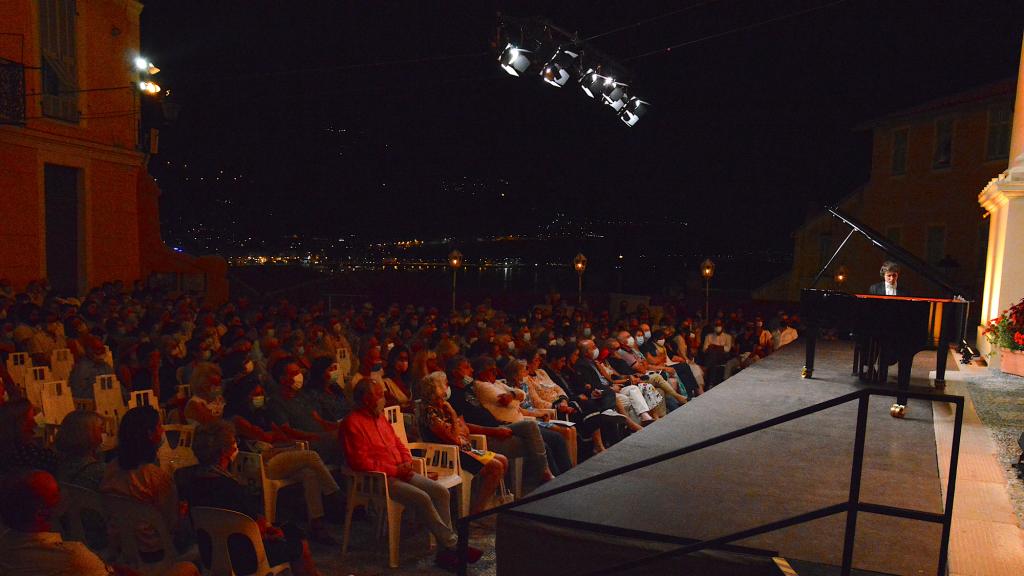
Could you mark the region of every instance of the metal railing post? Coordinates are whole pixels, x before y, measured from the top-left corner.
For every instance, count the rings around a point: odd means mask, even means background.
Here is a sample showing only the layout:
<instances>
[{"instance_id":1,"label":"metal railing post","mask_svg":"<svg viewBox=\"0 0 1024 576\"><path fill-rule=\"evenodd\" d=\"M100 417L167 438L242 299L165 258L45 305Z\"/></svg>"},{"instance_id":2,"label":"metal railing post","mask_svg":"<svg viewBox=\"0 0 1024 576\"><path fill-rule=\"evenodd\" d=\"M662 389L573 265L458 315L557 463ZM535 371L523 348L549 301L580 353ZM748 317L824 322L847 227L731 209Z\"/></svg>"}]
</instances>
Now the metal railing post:
<instances>
[{"instance_id":1,"label":"metal railing post","mask_svg":"<svg viewBox=\"0 0 1024 576\"><path fill-rule=\"evenodd\" d=\"M870 394L866 391L859 399L854 451L851 472L849 497L847 505L847 514L841 572L842 576L850 576L852 569L852 564L856 532L857 516L859 508L859 498L865 447L867 420Z\"/></svg>"},{"instance_id":2,"label":"metal railing post","mask_svg":"<svg viewBox=\"0 0 1024 576\"><path fill-rule=\"evenodd\" d=\"M952 441L951 453L946 492L946 499L943 517L937 576L945 576L948 559L948 550L952 521L955 489L960 441L965 408L965 399L961 397L955 401L956 410Z\"/></svg>"}]
</instances>

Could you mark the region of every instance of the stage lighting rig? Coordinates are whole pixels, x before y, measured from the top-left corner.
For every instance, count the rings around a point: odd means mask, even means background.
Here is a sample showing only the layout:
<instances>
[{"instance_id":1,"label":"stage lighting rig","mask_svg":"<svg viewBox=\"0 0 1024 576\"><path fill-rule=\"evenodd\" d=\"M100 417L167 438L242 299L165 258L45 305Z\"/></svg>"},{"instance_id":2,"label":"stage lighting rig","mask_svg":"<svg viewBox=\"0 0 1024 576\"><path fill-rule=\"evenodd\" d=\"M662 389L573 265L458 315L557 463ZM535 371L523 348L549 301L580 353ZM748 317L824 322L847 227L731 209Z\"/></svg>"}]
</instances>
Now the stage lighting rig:
<instances>
[{"instance_id":1,"label":"stage lighting rig","mask_svg":"<svg viewBox=\"0 0 1024 576\"><path fill-rule=\"evenodd\" d=\"M631 97L619 115L620 119L629 127L634 126L644 114L649 104L645 101L641 100L636 97Z\"/></svg>"},{"instance_id":2,"label":"stage lighting rig","mask_svg":"<svg viewBox=\"0 0 1024 576\"><path fill-rule=\"evenodd\" d=\"M524 48L521 48L509 42L498 59L503 70L513 76L519 76L524 73L532 63L531 58L533 52Z\"/></svg>"},{"instance_id":3,"label":"stage lighting rig","mask_svg":"<svg viewBox=\"0 0 1024 576\"><path fill-rule=\"evenodd\" d=\"M570 70L572 70L574 64L580 55L577 49L563 48L558 49L552 57L541 70L541 76L545 82L556 87L563 87L571 78Z\"/></svg>"}]
</instances>

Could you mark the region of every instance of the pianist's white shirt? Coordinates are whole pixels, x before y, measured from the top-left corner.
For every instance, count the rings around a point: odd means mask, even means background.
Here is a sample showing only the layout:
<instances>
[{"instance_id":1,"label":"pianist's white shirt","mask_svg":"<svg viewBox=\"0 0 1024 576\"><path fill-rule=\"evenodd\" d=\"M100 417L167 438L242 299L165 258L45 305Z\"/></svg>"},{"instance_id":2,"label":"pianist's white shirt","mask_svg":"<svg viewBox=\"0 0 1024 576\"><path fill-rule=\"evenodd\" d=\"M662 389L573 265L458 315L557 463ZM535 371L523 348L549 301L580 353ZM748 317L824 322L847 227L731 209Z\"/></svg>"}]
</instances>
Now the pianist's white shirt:
<instances>
[{"instance_id":1,"label":"pianist's white shirt","mask_svg":"<svg viewBox=\"0 0 1024 576\"><path fill-rule=\"evenodd\" d=\"M885 283L885 295L892 296L896 296L897 294L897 290L896 285L891 285L887 283Z\"/></svg>"}]
</instances>

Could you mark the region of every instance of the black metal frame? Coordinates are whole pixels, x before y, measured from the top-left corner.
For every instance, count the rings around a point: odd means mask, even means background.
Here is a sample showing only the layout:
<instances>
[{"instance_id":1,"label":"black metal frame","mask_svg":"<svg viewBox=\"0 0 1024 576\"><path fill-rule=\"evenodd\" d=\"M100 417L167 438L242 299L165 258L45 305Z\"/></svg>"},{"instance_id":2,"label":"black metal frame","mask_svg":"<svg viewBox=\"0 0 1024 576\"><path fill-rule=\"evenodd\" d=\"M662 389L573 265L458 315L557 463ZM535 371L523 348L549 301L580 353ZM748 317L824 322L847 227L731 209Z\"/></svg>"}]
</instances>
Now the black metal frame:
<instances>
[{"instance_id":1,"label":"black metal frame","mask_svg":"<svg viewBox=\"0 0 1024 576\"><path fill-rule=\"evenodd\" d=\"M773 552L732 545L736 541L841 513L847 513L841 571L842 576L851 575L858 513L878 514L941 524L942 528L937 575L945 576L946 572L961 432L965 406L964 397L932 393L920 388L902 391L873 387L859 390L752 425L567 484L458 520L458 575L465 576L467 572L466 554L469 543L469 526L472 522L499 512L590 531L671 543L681 543L680 547L637 560L598 570L590 575L613 574L668 558L708 549L715 549L757 555L778 555ZM847 403L858 400L857 421L848 500L808 512L709 540L698 541L642 531L620 529L583 521L549 518L513 509L518 507L712 446ZM872 396L898 396L907 398L954 404L956 408L944 512L940 514L918 510L861 502L860 494L869 402Z\"/></svg>"}]
</instances>

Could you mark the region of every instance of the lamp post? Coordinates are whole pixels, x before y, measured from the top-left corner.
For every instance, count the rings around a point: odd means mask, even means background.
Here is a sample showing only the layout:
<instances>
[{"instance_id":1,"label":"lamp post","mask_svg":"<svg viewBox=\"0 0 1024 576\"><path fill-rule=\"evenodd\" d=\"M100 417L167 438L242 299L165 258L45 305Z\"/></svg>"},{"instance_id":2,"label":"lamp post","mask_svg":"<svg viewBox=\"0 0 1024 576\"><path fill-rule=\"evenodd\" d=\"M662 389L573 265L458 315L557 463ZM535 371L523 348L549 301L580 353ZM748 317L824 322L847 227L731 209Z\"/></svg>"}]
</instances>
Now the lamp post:
<instances>
[{"instance_id":1,"label":"lamp post","mask_svg":"<svg viewBox=\"0 0 1024 576\"><path fill-rule=\"evenodd\" d=\"M838 267L838 268L834 276L834 279L838 287L841 289L843 285L848 278L848 269L842 265Z\"/></svg>"},{"instance_id":2,"label":"lamp post","mask_svg":"<svg viewBox=\"0 0 1024 576\"><path fill-rule=\"evenodd\" d=\"M575 270L578 276L578 305L582 306L582 280L587 264L587 258L582 253L578 253L573 260Z\"/></svg>"},{"instance_id":3,"label":"lamp post","mask_svg":"<svg viewBox=\"0 0 1024 576\"><path fill-rule=\"evenodd\" d=\"M463 262L463 254L455 248L448 256L448 263L452 270L452 311L456 311L456 291L457 273Z\"/></svg>"},{"instance_id":4,"label":"lamp post","mask_svg":"<svg viewBox=\"0 0 1024 576\"><path fill-rule=\"evenodd\" d=\"M710 259L706 259L701 265L701 273L706 282L705 320L710 322L709 296L710 292L710 282L715 270L715 265Z\"/></svg>"}]
</instances>

